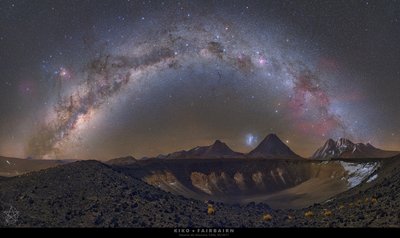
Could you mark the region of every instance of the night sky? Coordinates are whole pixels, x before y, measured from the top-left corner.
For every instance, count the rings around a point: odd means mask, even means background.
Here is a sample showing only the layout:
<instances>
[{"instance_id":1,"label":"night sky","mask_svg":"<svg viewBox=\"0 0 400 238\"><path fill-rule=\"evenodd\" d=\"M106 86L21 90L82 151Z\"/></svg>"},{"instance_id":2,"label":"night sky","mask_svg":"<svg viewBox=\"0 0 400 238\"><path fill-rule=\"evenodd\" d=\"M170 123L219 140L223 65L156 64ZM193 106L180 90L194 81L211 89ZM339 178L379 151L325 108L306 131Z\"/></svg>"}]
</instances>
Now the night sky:
<instances>
[{"instance_id":1,"label":"night sky","mask_svg":"<svg viewBox=\"0 0 400 238\"><path fill-rule=\"evenodd\" d=\"M345 137L358 142L369 142L378 147L390 150L400 150L400 1L277 1L186 1L22 0L16 1L0 0L0 156L70 159L109 159L120 156L132 155L136 157L152 156L212 143L216 139L222 140L236 151L249 152L269 133L275 133L298 154L308 157L329 138Z\"/></svg>"}]
</instances>

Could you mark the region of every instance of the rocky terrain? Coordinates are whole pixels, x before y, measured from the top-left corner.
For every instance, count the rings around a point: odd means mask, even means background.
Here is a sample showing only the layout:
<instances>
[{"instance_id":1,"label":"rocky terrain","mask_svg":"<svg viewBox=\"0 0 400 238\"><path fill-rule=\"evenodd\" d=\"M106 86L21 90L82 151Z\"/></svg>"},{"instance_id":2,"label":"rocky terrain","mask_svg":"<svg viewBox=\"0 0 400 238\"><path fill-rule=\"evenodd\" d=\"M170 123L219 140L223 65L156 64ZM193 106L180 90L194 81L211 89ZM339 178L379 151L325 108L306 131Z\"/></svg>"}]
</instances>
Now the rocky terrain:
<instances>
[{"instance_id":1,"label":"rocky terrain","mask_svg":"<svg viewBox=\"0 0 400 238\"><path fill-rule=\"evenodd\" d=\"M379 170L377 170L371 178L375 177L375 180L370 179L363 183L339 195L334 197L323 203L314 205L308 208L296 211L299 217L302 212L311 211L317 215L312 219L308 219L301 224L307 226L328 226L351 227L400 227L400 200L398 196L400 189L400 156L381 160L382 164ZM326 216L328 210L331 214Z\"/></svg>"},{"instance_id":2,"label":"rocky terrain","mask_svg":"<svg viewBox=\"0 0 400 238\"><path fill-rule=\"evenodd\" d=\"M16 223L10 226L27 227L95 227L99 226L112 227L185 227L191 226L204 227L227 225L238 227L252 225L250 220L243 223L241 219L244 209L240 207L218 204L214 204L219 213L211 217L207 213L207 205L202 201L189 199L162 191L135 178L115 171L109 166L96 161L83 161L28 174L13 178L8 181L0 182L0 192L1 210L6 211L11 206L17 209L19 217ZM267 205L250 206L246 211L261 216L264 211L269 210ZM3 218L2 226L7 226ZM231 220L232 214L235 218Z\"/></svg>"},{"instance_id":3,"label":"rocky terrain","mask_svg":"<svg viewBox=\"0 0 400 238\"><path fill-rule=\"evenodd\" d=\"M212 216L207 213L208 205L202 201L168 193L148 184L128 173L97 161L85 161L68 164L11 178L4 181L0 180L0 210L5 211L12 206L19 212L19 216L15 224L5 223L4 216L0 226L37 227L173 227L331 227L386 227L399 227L400 201L398 195L400 191L400 157L382 160L378 169L371 174L367 180L356 186L324 202L318 203L305 208L297 209L273 209L263 203L236 204L215 202L212 206L215 212Z\"/></svg>"}]
</instances>

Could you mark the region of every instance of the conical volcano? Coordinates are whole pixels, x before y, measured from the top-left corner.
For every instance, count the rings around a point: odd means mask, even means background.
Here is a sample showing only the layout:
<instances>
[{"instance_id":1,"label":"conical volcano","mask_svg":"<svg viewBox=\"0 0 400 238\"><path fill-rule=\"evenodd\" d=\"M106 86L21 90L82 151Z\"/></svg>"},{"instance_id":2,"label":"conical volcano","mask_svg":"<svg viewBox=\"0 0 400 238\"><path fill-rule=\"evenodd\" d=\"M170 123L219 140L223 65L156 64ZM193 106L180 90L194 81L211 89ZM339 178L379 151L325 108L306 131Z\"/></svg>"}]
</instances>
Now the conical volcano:
<instances>
[{"instance_id":1,"label":"conical volcano","mask_svg":"<svg viewBox=\"0 0 400 238\"><path fill-rule=\"evenodd\" d=\"M255 158L301 158L301 157L292 151L286 144L282 142L276 134L269 134L256 148L247 154L248 157Z\"/></svg>"}]
</instances>

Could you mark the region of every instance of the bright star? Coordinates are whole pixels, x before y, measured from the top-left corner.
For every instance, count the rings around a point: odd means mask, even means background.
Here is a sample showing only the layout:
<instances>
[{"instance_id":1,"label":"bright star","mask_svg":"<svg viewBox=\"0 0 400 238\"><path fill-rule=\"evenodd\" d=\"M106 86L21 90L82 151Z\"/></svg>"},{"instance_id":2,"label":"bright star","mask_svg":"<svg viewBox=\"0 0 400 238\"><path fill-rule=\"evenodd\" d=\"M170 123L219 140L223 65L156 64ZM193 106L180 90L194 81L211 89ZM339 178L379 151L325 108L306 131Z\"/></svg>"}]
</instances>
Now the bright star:
<instances>
[{"instance_id":1,"label":"bright star","mask_svg":"<svg viewBox=\"0 0 400 238\"><path fill-rule=\"evenodd\" d=\"M67 74L67 70L64 68L60 68L60 70L59 75L62 76L66 76Z\"/></svg>"},{"instance_id":2,"label":"bright star","mask_svg":"<svg viewBox=\"0 0 400 238\"><path fill-rule=\"evenodd\" d=\"M71 78L71 74L68 69L64 67L60 67L59 69L55 71L55 74L59 76L60 78L65 79L69 79Z\"/></svg>"}]
</instances>

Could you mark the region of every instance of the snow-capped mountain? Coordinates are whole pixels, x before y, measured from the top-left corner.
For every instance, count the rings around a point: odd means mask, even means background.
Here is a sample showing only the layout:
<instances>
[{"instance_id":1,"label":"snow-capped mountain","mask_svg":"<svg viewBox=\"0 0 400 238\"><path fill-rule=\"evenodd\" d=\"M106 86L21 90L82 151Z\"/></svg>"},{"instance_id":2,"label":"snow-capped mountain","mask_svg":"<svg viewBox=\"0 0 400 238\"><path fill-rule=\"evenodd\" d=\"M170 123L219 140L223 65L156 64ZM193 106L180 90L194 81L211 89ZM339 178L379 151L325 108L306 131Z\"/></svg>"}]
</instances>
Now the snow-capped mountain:
<instances>
[{"instance_id":1,"label":"snow-capped mountain","mask_svg":"<svg viewBox=\"0 0 400 238\"><path fill-rule=\"evenodd\" d=\"M344 158L382 158L394 156L400 153L396 151L387 151L379 149L375 147L368 143L367 144L361 143L354 143L346 138L340 138L336 141L332 140L333 139L328 139L323 146L318 149L312 156L313 159L321 159Z\"/></svg>"}]
</instances>

